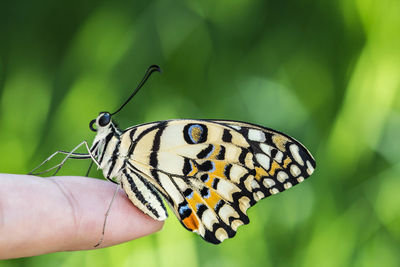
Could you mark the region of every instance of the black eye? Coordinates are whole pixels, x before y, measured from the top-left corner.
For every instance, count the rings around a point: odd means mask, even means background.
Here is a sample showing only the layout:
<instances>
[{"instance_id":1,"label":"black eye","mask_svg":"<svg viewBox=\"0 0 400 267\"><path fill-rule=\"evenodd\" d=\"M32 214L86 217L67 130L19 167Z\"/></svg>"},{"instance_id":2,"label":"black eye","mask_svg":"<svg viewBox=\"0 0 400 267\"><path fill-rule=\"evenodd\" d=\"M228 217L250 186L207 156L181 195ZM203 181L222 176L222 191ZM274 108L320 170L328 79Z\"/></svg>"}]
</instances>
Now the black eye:
<instances>
[{"instance_id":1,"label":"black eye","mask_svg":"<svg viewBox=\"0 0 400 267\"><path fill-rule=\"evenodd\" d=\"M109 124L111 119L111 117L109 113L104 113L99 119L98 124L99 122L99 126L103 127Z\"/></svg>"}]
</instances>

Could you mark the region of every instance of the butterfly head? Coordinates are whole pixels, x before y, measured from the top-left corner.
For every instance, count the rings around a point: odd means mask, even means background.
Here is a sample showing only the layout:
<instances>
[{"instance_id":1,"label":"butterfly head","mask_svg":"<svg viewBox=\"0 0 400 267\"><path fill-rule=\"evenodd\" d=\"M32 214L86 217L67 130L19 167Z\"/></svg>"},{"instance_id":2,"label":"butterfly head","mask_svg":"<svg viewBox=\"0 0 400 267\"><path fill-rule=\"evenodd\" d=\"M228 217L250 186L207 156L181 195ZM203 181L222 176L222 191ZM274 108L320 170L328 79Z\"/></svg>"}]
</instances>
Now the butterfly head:
<instances>
[{"instance_id":1,"label":"butterfly head","mask_svg":"<svg viewBox=\"0 0 400 267\"><path fill-rule=\"evenodd\" d=\"M100 113L97 118L92 120L89 124L89 128L93 131L96 132L99 130L109 128L111 127L113 123L112 124L111 114L108 112L100 112ZM96 127L93 126L95 125Z\"/></svg>"}]
</instances>

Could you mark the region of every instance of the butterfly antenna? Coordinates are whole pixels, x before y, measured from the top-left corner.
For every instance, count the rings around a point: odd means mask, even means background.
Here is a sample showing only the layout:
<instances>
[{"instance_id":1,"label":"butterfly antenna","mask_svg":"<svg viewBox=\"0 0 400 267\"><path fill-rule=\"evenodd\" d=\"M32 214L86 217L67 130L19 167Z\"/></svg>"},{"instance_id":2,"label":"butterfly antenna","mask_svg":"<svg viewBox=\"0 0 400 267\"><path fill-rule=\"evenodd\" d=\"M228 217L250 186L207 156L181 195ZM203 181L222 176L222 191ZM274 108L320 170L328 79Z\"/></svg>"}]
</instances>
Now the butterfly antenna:
<instances>
[{"instance_id":1,"label":"butterfly antenna","mask_svg":"<svg viewBox=\"0 0 400 267\"><path fill-rule=\"evenodd\" d=\"M157 71L161 73L162 72L160 67L157 65L151 65L147 70L144 76L139 84L134 91L130 96L125 102L125 103L121 105L121 106L118 110L111 114L112 115L116 114L117 113L131 100L142 87L151 75L153 72Z\"/></svg>"}]
</instances>

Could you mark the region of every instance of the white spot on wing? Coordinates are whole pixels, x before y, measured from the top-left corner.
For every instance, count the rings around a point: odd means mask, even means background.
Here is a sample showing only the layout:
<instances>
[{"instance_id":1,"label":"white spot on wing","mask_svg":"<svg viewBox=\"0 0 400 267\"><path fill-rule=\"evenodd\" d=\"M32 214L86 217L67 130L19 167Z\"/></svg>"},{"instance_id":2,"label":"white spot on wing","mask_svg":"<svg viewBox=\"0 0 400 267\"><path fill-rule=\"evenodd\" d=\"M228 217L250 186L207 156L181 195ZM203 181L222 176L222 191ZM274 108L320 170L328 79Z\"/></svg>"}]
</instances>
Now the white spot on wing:
<instances>
[{"instance_id":1,"label":"white spot on wing","mask_svg":"<svg viewBox=\"0 0 400 267\"><path fill-rule=\"evenodd\" d=\"M284 184L284 188L287 189L291 188L292 186L293 185L289 182L288 182Z\"/></svg>"},{"instance_id":2,"label":"white spot on wing","mask_svg":"<svg viewBox=\"0 0 400 267\"><path fill-rule=\"evenodd\" d=\"M314 168L313 167L309 161L306 162L307 166L307 172L310 176L314 171Z\"/></svg>"},{"instance_id":3,"label":"white spot on wing","mask_svg":"<svg viewBox=\"0 0 400 267\"><path fill-rule=\"evenodd\" d=\"M228 236L226 232L223 228L218 228L215 233L216 238L221 242L228 238Z\"/></svg>"},{"instance_id":4,"label":"white spot on wing","mask_svg":"<svg viewBox=\"0 0 400 267\"><path fill-rule=\"evenodd\" d=\"M260 144L260 147L263 152L270 156L271 154L272 147L268 145L264 144Z\"/></svg>"},{"instance_id":5,"label":"white spot on wing","mask_svg":"<svg viewBox=\"0 0 400 267\"><path fill-rule=\"evenodd\" d=\"M270 160L268 156L264 154L258 153L256 155L257 162L258 161L263 168L268 171L270 167Z\"/></svg>"},{"instance_id":6,"label":"white spot on wing","mask_svg":"<svg viewBox=\"0 0 400 267\"><path fill-rule=\"evenodd\" d=\"M271 179L267 178L266 177L263 181L264 186L267 188L269 188L275 185L275 182Z\"/></svg>"},{"instance_id":7,"label":"white spot on wing","mask_svg":"<svg viewBox=\"0 0 400 267\"><path fill-rule=\"evenodd\" d=\"M247 172L248 171L244 168L238 165L233 165L231 168L229 176L230 176L229 178L236 183L238 183L240 182L240 178L244 176Z\"/></svg>"},{"instance_id":8,"label":"white spot on wing","mask_svg":"<svg viewBox=\"0 0 400 267\"><path fill-rule=\"evenodd\" d=\"M278 172L277 176L277 180L282 183L288 178L288 174L286 172L282 171L281 171L279 172Z\"/></svg>"},{"instance_id":9,"label":"white spot on wing","mask_svg":"<svg viewBox=\"0 0 400 267\"><path fill-rule=\"evenodd\" d=\"M252 189L251 185L253 180L254 180L254 176L250 175L245 179L244 184L247 190L250 192L252 191Z\"/></svg>"},{"instance_id":10,"label":"white spot on wing","mask_svg":"<svg viewBox=\"0 0 400 267\"><path fill-rule=\"evenodd\" d=\"M266 140L265 134L261 131L253 129L249 129L248 134L249 141L250 140L260 142L265 142Z\"/></svg>"},{"instance_id":11,"label":"white spot on wing","mask_svg":"<svg viewBox=\"0 0 400 267\"><path fill-rule=\"evenodd\" d=\"M258 183L254 178L251 183L251 185L252 189L256 189L260 187Z\"/></svg>"},{"instance_id":12,"label":"white spot on wing","mask_svg":"<svg viewBox=\"0 0 400 267\"><path fill-rule=\"evenodd\" d=\"M199 228L198 229L193 231L194 232L196 232L202 236L206 235L205 234L205 229L203 225L204 224L199 224Z\"/></svg>"},{"instance_id":13,"label":"white spot on wing","mask_svg":"<svg viewBox=\"0 0 400 267\"><path fill-rule=\"evenodd\" d=\"M296 177L299 175L300 175L301 171L297 165L293 164L292 164L290 168L290 171L293 176Z\"/></svg>"},{"instance_id":14,"label":"white spot on wing","mask_svg":"<svg viewBox=\"0 0 400 267\"><path fill-rule=\"evenodd\" d=\"M231 225L231 228L235 231L237 231L237 228L242 225L243 225L243 222L240 220L234 220Z\"/></svg>"},{"instance_id":15,"label":"white spot on wing","mask_svg":"<svg viewBox=\"0 0 400 267\"><path fill-rule=\"evenodd\" d=\"M207 229L212 230L213 228L214 223L216 223L218 222L217 218L216 218L214 213L209 209L208 209L203 212L201 220Z\"/></svg>"},{"instance_id":16,"label":"white spot on wing","mask_svg":"<svg viewBox=\"0 0 400 267\"><path fill-rule=\"evenodd\" d=\"M236 162L242 151L240 147L233 145L227 145L226 147L225 145L226 151L225 156L226 156L225 160L229 162Z\"/></svg>"},{"instance_id":17,"label":"white spot on wing","mask_svg":"<svg viewBox=\"0 0 400 267\"><path fill-rule=\"evenodd\" d=\"M222 220L228 225L229 225L229 217L233 216L234 217L238 217L238 214L236 212L230 205L226 204L219 210L219 215Z\"/></svg>"},{"instance_id":18,"label":"white spot on wing","mask_svg":"<svg viewBox=\"0 0 400 267\"><path fill-rule=\"evenodd\" d=\"M283 155L284 154L280 151L278 151L274 159L275 159L275 161L279 162L277 163L282 163Z\"/></svg>"},{"instance_id":19,"label":"white spot on wing","mask_svg":"<svg viewBox=\"0 0 400 267\"><path fill-rule=\"evenodd\" d=\"M247 153L246 157L245 158L245 164L247 168L252 169L254 168L253 154L251 153Z\"/></svg>"},{"instance_id":20,"label":"white spot on wing","mask_svg":"<svg viewBox=\"0 0 400 267\"><path fill-rule=\"evenodd\" d=\"M302 166L304 166L304 162L299 153L299 147L295 144L291 144L289 147L291 153L296 162L297 162Z\"/></svg>"},{"instance_id":21,"label":"white spot on wing","mask_svg":"<svg viewBox=\"0 0 400 267\"><path fill-rule=\"evenodd\" d=\"M231 127L237 130L241 130L241 127L236 125L228 125Z\"/></svg>"},{"instance_id":22,"label":"white spot on wing","mask_svg":"<svg viewBox=\"0 0 400 267\"><path fill-rule=\"evenodd\" d=\"M256 192L256 198L255 196L256 201L263 199L265 197L264 193L261 192L261 191L257 191L259 192Z\"/></svg>"},{"instance_id":23,"label":"white spot on wing","mask_svg":"<svg viewBox=\"0 0 400 267\"><path fill-rule=\"evenodd\" d=\"M242 211L245 215L247 210L250 206L250 199L248 197L244 196L239 199L239 206L241 211Z\"/></svg>"},{"instance_id":24,"label":"white spot on wing","mask_svg":"<svg viewBox=\"0 0 400 267\"><path fill-rule=\"evenodd\" d=\"M276 188L272 188L271 190L270 188L270 193L273 194L278 194L279 192L280 191Z\"/></svg>"},{"instance_id":25,"label":"white spot on wing","mask_svg":"<svg viewBox=\"0 0 400 267\"><path fill-rule=\"evenodd\" d=\"M230 201L233 201L232 196L233 193L239 191L239 188L237 187L233 184L225 180L221 179L220 180L217 186L217 190L220 195L224 198Z\"/></svg>"}]
</instances>

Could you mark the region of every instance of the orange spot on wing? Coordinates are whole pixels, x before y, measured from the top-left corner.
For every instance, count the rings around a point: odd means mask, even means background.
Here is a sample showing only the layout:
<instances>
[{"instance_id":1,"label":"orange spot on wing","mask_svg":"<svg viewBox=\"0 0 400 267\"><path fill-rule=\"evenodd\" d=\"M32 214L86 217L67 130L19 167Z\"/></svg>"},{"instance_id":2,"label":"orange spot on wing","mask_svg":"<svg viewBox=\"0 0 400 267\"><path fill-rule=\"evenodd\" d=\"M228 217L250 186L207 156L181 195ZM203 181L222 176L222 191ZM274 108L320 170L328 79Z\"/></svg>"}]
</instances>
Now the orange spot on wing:
<instances>
[{"instance_id":1,"label":"orange spot on wing","mask_svg":"<svg viewBox=\"0 0 400 267\"><path fill-rule=\"evenodd\" d=\"M221 147L220 145L216 145L213 147L215 147L213 152L210 156L209 158L212 159L216 159L217 155L220 153Z\"/></svg>"},{"instance_id":2,"label":"orange spot on wing","mask_svg":"<svg viewBox=\"0 0 400 267\"><path fill-rule=\"evenodd\" d=\"M195 214L196 211L197 213L197 204L199 204L204 203L201 197L197 192L193 192L193 197L189 199L187 197L186 200L188 203L192 210L192 211L191 215L183 220L182 221L185 225L186 226L193 231L198 229L199 222Z\"/></svg>"},{"instance_id":3,"label":"orange spot on wing","mask_svg":"<svg viewBox=\"0 0 400 267\"><path fill-rule=\"evenodd\" d=\"M273 135L272 138L272 140L278 149L284 152L286 151L285 145L287 141L287 138L286 138L281 135Z\"/></svg>"},{"instance_id":4,"label":"orange spot on wing","mask_svg":"<svg viewBox=\"0 0 400 267\"><path fill-rule=\"evenodd\" d=\"M189 174L188 172L188 176L194 176L198 171L198 169L192 161L190 161L191 166L192 170Z\"/></svg>"},{"instance_id":5,"label":"orange spot on wing","mask_svg":"<svg viewBox=\"0 0 400 267\"><path fill-rule=\"evenodd\" d=\"M197 204L199 204L203 203L203 201L201 197L197 192L193 192L193 197L189 199L187 197L186 199L189 204L192 207L190 208L196 212L197 212Z\"/></svg>"},{"instance_id":6,"label":"orange spot on wing","mask_svg":"<svg viewBox=\"0 0 400 267\"><path fill-rule=\"evenodd\" d=\"M183 220L182 221L185 226L192 231L197 230L199 225L198 219L196 217L192 211L191 215Z\"/></svg>"},{"instance_id":7,"label":"orange spot on wing","mask_svg":"<svg viewBox=\"0 0 400 267\"><path fill-rule=\"evenodd\" d=\"M214 175L209 175L209 180L204 184L211 188L212 186L213 181L215 177Z\"/></svg>"},{"instance_id":8,"label":"orange spot on wing","mask_svg":"<svg viewBox=\"0 0 400 267\"><path fill-rule=\"evenodd\" d=\"M274 176L275 172L277 169L281 169L281 166L275 161L273 161L270 168L269 172L270 176Z\"/></svg>"},{"instance_id":9,"label":"orange spot on wing","mask_svg":"<svg viewBox=\"0 0 400 267\"><path fill-rule=\"evenodd\" d=\"M264 168L259 167L255 167L256 173L255 177L259 182L261 179L261 177L265 176L269 176L267 172L266 172Z\"/></svg>"},{"instance_id":10,"label":"orange spot on wing","mask_svg":"<svg viewBox=\"0 0 400 267\"><path fill-rule=\"evenodd\" d=\"M225 162L221 161L212 161L214 162L215 170L209 174L211 174L215 176L216 177L225 178L224 172L225 170L225 166L226 166Z\"/></svg>"},{"instance_id":11,"label":"orange spot on wing","mask_svg":"<svg viewBox=\"0 0 400 267\"><path fill-rule=\"evenodd\" d=\"M221 200L221 197L217 194L211 190L210 191L210 197L205 199L204 199L209 207L214 209L219 200Z\"/></svg>"},{"instance_id":12,"label":"orange spot on wing","mask_svg":"<svg viewBox=\"0 0 400 267\"><path fill-rule=\"evenodd\" d=\"M287 168L288 164L292 162L292 161L288 156L284 161L283 168Z\"/></svg>"}]
</instances>

